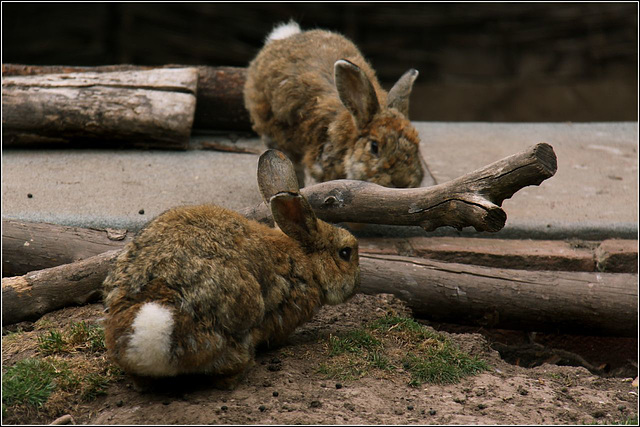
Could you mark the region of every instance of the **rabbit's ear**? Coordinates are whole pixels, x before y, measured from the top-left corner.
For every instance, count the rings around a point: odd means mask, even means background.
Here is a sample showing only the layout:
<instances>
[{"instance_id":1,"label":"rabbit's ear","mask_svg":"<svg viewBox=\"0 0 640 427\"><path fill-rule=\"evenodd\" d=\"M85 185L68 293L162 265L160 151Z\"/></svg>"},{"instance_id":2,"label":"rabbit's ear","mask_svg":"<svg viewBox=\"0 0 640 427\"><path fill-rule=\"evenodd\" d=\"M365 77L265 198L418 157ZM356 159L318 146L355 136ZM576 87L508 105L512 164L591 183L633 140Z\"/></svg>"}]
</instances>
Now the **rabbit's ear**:
<instances>
[{"instance_id":1,"label":"rabbit's ear","mask_svg":"<svg viewBox=\"0 0 640 427\"><path fill-rule=\"evenodd\" d=\"M346 60L342 59L335 62L334 67L334 71L336 87L341 101L353 116L359 129L365 127L379 110L380 108L379 102L373 86L363 71L356 65Z\"/></svg>"},{"instance_id":2,"label":"rabbit's ear","mask_svg":"<svg viewBox=\"0 0 640 427\"><path fill-rule=\"evenodd\" d=\"M409 98L413 84L419 73L416 69L411 69L405 72L389 91L387 100L387 106L396 109L408 119L409 117Z\"/></svg>"},{"instance_id":3,"label":"rabbit's ear","mask_svg":"<svg viewBox=\"0 0 640 427\"><path fill-rule=\"evenodd\" d=\"M318 221L316 216L307 200L300 194L285 192L277 194L271 198L270 203L271 209L275 222L284 233L302 244L308 247L312 245L316 238L318 226Z\"/></svg>"},{"instance_id":4,"label":"rabbit's ear","mask_svg":"<svg viewBox=\"0 0 640 427\"><path fill-rule=\"evenodd\" d=\"M283 192L299 193L299 185L294 166L288 157L278 150L271 149L266 151L260 156L258 164L257 175L258 185L264 201L268 203L271 198L278 193Z\"/></svg>"}]
</instances>

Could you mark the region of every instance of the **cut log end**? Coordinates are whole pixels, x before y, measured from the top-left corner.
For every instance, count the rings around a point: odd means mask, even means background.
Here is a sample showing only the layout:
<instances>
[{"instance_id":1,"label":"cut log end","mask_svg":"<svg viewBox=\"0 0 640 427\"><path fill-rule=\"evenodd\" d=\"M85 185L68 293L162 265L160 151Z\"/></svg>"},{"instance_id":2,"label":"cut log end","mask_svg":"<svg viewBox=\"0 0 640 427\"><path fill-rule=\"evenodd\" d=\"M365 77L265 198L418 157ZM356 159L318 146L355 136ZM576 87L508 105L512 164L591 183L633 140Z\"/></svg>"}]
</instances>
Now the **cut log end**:
<instances>
[{"instance_id":1,"label":"cut log end","mask_svg":"<svg viewBox=\"0 0 640 427\"><path fill-rule=\"evenodd\" d=\"M541 175L547 177L544 179L551 177L556 174L557 168L557 157L554 151L552 146L546 143L539 143L533 147L533 153L535 157L538 161L540 168Z\"/></svg>"}]
</instances>

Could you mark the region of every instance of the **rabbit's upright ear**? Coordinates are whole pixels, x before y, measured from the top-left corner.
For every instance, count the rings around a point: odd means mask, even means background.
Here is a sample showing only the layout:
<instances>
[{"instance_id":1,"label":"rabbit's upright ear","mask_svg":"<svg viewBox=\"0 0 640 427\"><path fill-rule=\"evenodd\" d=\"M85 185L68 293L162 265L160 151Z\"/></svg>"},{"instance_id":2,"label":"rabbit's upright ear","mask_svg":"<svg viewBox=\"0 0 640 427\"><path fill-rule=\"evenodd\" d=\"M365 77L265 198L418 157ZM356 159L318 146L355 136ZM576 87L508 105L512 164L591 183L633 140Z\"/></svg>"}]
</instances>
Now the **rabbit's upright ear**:
<instances>
[{"instance_id":1,"label":"rabbit's upright ear","mask_svg":"<svg viewBox=\"0 0 640 427\"><path fill-rule=\"evenodd\" d=\"M270 203L272 214L276 223L285 234L301 243L304 246L308 247L312 246L316 239L318 228L318 221L316 216L307 200L302 195L295 193L284 192L277 194L271 198Z\"/></svg>"},{"instance_id":2,"label":"rabbit's upright ear","mask_svg":"<svg viewBox=\"0 0 640 427\"><path fill-rule=\"evenodd\" d=\"M342 59L335 62L334 67L335 84L341 101L353 116L358 127L362 128L366 126L380 109L379 102L373 86L368 78L360 68L347 60Z\"/></svg>"},{"instance_id":3,"label":"rabbit's upright ear","mask_svg":"<svg viewBox=\"0 0 640 427\"><path fill-rule=\"evenodd\" d=\"M257 175L258 185L264 201L268 204L271 198L278 193L283 192L299 193L299 185L294 166L288 157L278 150L271 149L266 151L260 156L258 164Z\"/></svg>"},{"instance_id":4,"label":"rabbit's upright ear","mask_svg":"<svg viewBox=\"0 0 640 427\"><path fill-rule=\"evenodd\" d=\"M417 70L413 69L410 69L402 75L390 90L388 94L387 103L388 107L397 109L401 113L409 120L409 99L414 82L419 74Z\"/></svg>"}]
</instances>

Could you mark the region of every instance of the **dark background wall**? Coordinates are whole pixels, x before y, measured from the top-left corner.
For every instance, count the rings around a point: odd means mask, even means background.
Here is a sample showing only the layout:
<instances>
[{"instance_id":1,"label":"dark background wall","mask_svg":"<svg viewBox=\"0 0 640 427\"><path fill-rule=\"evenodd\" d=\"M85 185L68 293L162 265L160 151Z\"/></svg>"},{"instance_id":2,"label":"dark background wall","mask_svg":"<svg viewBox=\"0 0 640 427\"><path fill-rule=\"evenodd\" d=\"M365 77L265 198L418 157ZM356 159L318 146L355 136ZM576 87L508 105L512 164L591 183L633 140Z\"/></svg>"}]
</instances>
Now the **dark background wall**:
<instances>
[{"instance_id":1,"label":"dark background wall","mask_svg":"<svg viewBox=\"0 0 640 427\"><path fill-rule=\"evenodd\" d=\"M276 23L294 18L305 28L321 27L341 32L354 40L374 66L383 85L388 87L408 68L417 68L420 73L411 101L411 115L413 120L475 121L636 121L638 116L638 5L634 3L395 3L388 3L101 3L3 3L3 63L19 63L37 65L98 65L128 63L140 65L183 64L246 66L261 46L265 36Z\"/></svg>"}]
</instances>

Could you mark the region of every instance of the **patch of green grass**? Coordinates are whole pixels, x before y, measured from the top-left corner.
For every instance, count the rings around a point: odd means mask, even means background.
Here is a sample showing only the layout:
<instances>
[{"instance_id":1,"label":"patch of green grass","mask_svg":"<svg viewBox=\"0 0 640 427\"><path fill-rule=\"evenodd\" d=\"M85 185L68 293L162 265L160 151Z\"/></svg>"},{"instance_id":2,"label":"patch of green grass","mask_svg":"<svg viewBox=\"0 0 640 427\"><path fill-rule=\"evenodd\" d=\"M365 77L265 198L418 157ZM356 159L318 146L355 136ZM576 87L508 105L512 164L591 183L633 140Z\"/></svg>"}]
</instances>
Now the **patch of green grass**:
<instances>
[{"instance_id":1,"label":"patch of green grass","mask_svg":"<svg viewBox=\"0 0 640 427\"><path fill-rule=\"evenodd\" d=\"M71 345L82 346L93 352L103 351L106 349L105 344L104 328L94 324L88 324L83 321L75 323L72 323L70 327L69 337L68 339Z\"/></svg>"},{"instance_id":2,"label":"patch of green grass","mask_svg":"<svg viewBox=\"0 0 640 427\"><path fill-rule=\"evenodd\" d=\"M462 352L450 344L446 344L439 349L435 348L422 354L409 353L403 358L402 362L405 369L411 373L411 380L409 384L414 387L419 386L424 383L443 384L452 384L467 376L477 374L488 369L487 364L483 361Z\"/></svg>"},{"instance_id":3,"label":"patch of green grass","mask_svg":"<svg viewBox=\"0 0 640 427\"><path fill-rule=\"evenodd\" d=\"M66 346L67 342L63 337L61 333L55 330L49 330L47 334L38 337L38 347L41 353L45 355L49 355L57 353L63 352Z\"/></svg>"},{"instance_id":4,"label":"patch of green grass","mask_svg":"<svg viewBox=\"0 0 640 427\"><path fill-rule=\"evenodd\" d=\"M369 354L369 360L371 365L376 368L382 370L392 370L396 367L391 363L390 359L380 352L376 351Z\"/></svg>"},{"instance_id":5,"label":"patch of green grass","mask_svg":"<svg viewBox=\"0 0 640 427\"><path fill-rule=\"evenodd\" d=\"M105 343L104 330L100 325L90 324L82 321L72 323L63 331L51 329L45 334L38 337L38 349L44 355L67 353L77 350L86 350L92 352L98 352L106 350Z\"/></svg>"},{"instance_id":6,"label":"patch of green grass","mask_svg":"<svg viewBox=\"0 0 640 427\"><path fill-rule=\"evenodd\" d=\"M426 382L442 384L455 383L465 376L477 374L489 368L485 362L462 351L445 336L430 329L409 318L393 316L386 316L368 324L365 328L360 328L339 336L330 336L328 345L329 361L320 366L319 372L328 376L345 380L359 378L366 375L372 370L389 371L395 370L397 366L401 366L412 376L409 385L416 386Z\"/></svg>"},{"instance_id":7,"label":"patch of green grass","mask_svg":"<svg viewBox=\"0 0 640 427\"><path fill-rule=\"evenodd\" d=\"M443 335L429 329L420 324L413 319L409 318L394 316L386 316L369 323L369 328L385 332L389 332L393 331L411 334L413 338L423 340L433 339L436 340L443 340L447 339Z\"/></svg>"},{"instance_id":8,"label":"patch of green grass","mask_svg":"<svg viewBox=\"0 0 640 427\"><path fill-rule=\"evenodd\" d=\"M368 365L361 360L354 358L349 358L342 360L333 360L329 362L320 364L318 368L317 372L327 377L344 381L354 380L365 376L368 372Z\"/></svg>"},{"instance_id":9,"label":"patch of green grass","mask_svg":"<svg viewBox=\"0 0 640 427\"><path fill-rule=\"evenodd\" d=\"M20 419L26 412L36 417L45 416L55 416L73 403L91 401L106 393L109 385L123 377L122 370L109 362L105 355L106 348L103 328L98 324L83 321L70 323L65 327L51 328L23 339L32 340L32 346L36 347L40 356L24 359L11 366L3 368L2 389L2 417Z\"/></svg>"},{"instance_id":10,"label":"patch of green grass","mask_svg":"<svg viewBox=\"0 0 640 427\"><path fill-rule=\"evenodd\" d=\"M94 400L101 395L105 395L108 386L111 380L107 375L103 375L95 373L90 373L86 378L86 386L81 395L82 400L86 401L90 401Z\"/></svg>"},{"instance_id":11,"label":"patch of green grass","mask_svg":"<svg viewBox=\"0 0 640 427\"><path fill-rule=\"evenodd\" d=\"M638 425L639 421L638 414L634 414L622 419L615 421L597 419L589 422L585 423L585 425Z\"/></svg>"},{"instance_id":12,"label":"patch of green grass","mask_svg":"<svg viewBox=\"0 0 640 427\"><path fill-rule=\"evenodd\" d=\"M382 347L382 342L363 329L356 329L341 335L331 335L329 338L328 347L330 359L327 363L321 364L318 370L321 373L332 378L344 380L351 380L365 376L372 366L381 369L387 369L384 356L378 352Z\"/></svg>"},{"instance_id":13,"label":"patch of green grass","mask_svg":"<svg viewBox=\"0 0 640 427\"><path fill-rule=\"evenodd\" d=\"M2 378L2 403L7 406L18 405L28 405L39 409L46 402L50 394L60 385L67 385L72 375L68 367L63 362L53 362L46 360L34 358L28 358L20 361L7 369Z\"/></svg>"},{"instance_id":14,"label":"patch of green grass","mask_svg":"<svg viewBox=\"0 0 640 427\"><path fill-rule=\"evenodd\" d=\"M343 336L337 336L331 335L329 339L330 351L329 356L334 356L342 354L346 352L360 354L364 351L371 352L378 348L382 345L380 341L373 337L371 334L364 330L360 329L350 331Z\"/></svg>"},{"instance_id":15,"label":"patch of green grass","mask_svg":"<svg viewBox=\"0 0 640 427\"><path fill-rule=\"evenodd\" d=\"M629 416L621 420L615 421L597 421L597 420L589 424L596 425L638 425L639 421L638 414L634 414L634 415Z\"/></svg>"},{"instance_id":16,"label":"patch of green grass","mask_svg":"<svg viewBox=\"0 0 640 427\"><path fill-rule=\"evenodd\" d=\"M625 419L618 422L614 422L613 424L624 425L638 425L639 421L638 414L633 414L635 415L630 416Z\"/></svg>"}]
</instances>

